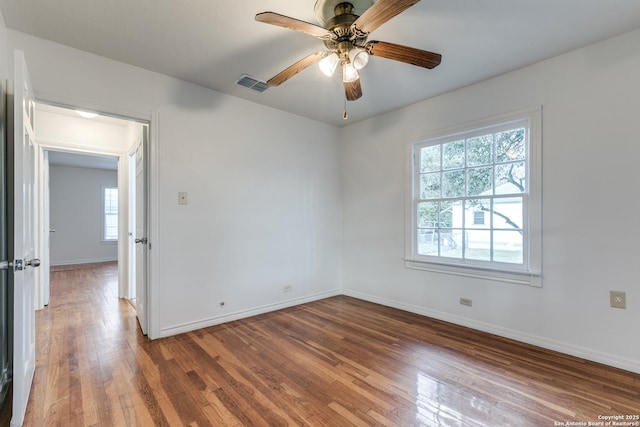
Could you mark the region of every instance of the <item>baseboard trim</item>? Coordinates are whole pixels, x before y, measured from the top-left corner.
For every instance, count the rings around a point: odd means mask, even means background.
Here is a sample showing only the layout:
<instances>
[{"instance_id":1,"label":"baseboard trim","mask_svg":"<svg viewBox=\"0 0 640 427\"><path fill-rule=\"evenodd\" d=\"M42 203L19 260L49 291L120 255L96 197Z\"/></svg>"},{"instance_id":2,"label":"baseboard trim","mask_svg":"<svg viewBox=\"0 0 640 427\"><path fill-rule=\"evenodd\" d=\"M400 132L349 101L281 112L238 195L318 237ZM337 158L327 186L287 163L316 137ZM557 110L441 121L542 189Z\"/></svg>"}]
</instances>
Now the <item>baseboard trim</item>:
<instances>
[{"instance_id":1,"label":"baseboard trim","mask_svg":"<svg viewBox=\"0 0 640 427\"><path fill-rule=\"evenodd\" d=\"M614 367L640 374L640 361L621 357L615 355L565 343L499 326L454 315L447 313L372 295L352 290L344 290L343 294L355 298L406 311L478 330L543 348Z\"/></svg>"},{"instance_id":2,"label":"baseboard trim","mask_svg":"<svg viewBox=\"0 0 640 427\"><path fill-rule=\"evenodd\" d=\"M232 313L177 325L161 328L159 338L169 337L170 336L216 325L246 318L303 304L343 294L339 288L335 290L319 293L272 304L265 305L250 309L237 311Z\"/></svg>"},{"instance_id":3,"label":"baseboard trim","mask_svg":"<svg viewBox=\"0 0 640 427\"><path fill-rule=\"evenodd\" d=\"M51 262L51 267L60 266L73 265L77 265L97 263L113 262L118 261L117 257L115 258L110 257L108 258L85 259L81 260L71 260L59 261Z\"/></svg>"}]
</instances>

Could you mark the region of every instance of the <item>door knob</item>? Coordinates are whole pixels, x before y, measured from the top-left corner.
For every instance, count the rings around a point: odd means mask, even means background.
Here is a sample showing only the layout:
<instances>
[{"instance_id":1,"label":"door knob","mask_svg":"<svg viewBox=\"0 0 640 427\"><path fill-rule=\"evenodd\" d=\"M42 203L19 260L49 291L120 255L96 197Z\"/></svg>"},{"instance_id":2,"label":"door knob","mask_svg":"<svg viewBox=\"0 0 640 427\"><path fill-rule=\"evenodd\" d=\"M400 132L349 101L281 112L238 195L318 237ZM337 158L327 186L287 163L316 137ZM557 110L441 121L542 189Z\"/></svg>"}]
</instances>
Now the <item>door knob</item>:
<instances>
[{"instance_id":1,"label":"door knob","mask_svg":"<svg viewBox=\"0 0 640 427\"><path fill-rule=\"evenodd\" d=\"M39 267L41 263L40 259L35 258L30 260L25 261L25 266Z\"/></svg>"},{"instance_id":2,"label":"door knob","mask_svg":"<svg viewBox=\"0 0 640 427\"><path fill-rule=\"evenodd\" d=\"M147 244L147 239L145 236L144 238L136 239L135 238L135 243Z\"/></svg>"}]
</instances>

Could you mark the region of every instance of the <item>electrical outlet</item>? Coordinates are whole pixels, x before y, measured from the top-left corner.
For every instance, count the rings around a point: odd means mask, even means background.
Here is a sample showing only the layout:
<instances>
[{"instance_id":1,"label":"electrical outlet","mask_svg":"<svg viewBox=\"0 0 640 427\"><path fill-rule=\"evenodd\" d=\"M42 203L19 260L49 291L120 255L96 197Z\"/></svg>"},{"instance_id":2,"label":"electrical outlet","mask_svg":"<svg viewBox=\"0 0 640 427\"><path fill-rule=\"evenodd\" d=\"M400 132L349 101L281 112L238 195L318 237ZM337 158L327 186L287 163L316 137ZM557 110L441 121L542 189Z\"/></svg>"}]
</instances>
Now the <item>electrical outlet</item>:
<instances>
[{"instance_id":1,"label":"electrical outlet","mask_svg":"<svg viewBox=\"0 0 640 427\"><path fill-rule=\"evenodd\" d=\"M462 306L463 305L471 307L472 305L472 300L467 298L460 298L459 302Z\"/></svg>"},{"instance_id":2,"label":"electrical outlet","mask_svg":"<svg viewBox=\"0 0 640 427\"><path fill-rule=\"evenodd\" d=\"M291 292L293 290L292 285L287 285L283 287L283 291L284 293Z\"/></svg>"},{"instance_id":3,"label":"electrical outlet","mask_svg":"<svg viewBox=\"0 0 640 427\"><path fill-rule=\"evenodd\" d=\"M186 192L178 192L178 204L181 205L187 205L188 203L188 193Z\"/></svg>"},{"instance_id":4,"label":"electrical outlet","mask_svg":"<svg viewBox=\"0 0 640 427\"><path fill-rule=\"evenodd\" d=\"M626 309L626 292L620 291L610 291L610 306L616 308Z\"/></svg>"}]
</instances>

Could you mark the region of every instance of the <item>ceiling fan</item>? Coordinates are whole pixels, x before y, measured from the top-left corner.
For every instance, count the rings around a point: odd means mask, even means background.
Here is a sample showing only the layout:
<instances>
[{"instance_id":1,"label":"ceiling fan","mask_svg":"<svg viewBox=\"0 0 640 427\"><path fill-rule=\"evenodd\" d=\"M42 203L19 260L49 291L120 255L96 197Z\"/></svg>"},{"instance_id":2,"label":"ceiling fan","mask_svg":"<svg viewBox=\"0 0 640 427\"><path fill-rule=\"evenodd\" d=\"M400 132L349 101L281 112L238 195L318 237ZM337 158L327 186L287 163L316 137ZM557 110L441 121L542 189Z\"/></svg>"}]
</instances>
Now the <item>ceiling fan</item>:
<instances>
[{"instance_id":1,"label":"ceiling fan","mask_svg":"<svg viewBox=\"0 0 640 427\"><path fill-rule=\"evenodd\" d=\"M314 52L279 73L267 81L267 86L278 86L308 67L319 62L319 67L324 74L331 77L339 64L341 69L346 99L352 101L359 99L362 95L359 72L367 63L370 56L378 56L430 69L440 64L441 60L440 54L382 41L367 41L368 35L389 20L420 1L416 0L372 0L318 0L314 8L317 18L323 26L317 25L272 12L259 13L254 17L257 21L298 31L315 37L323 41L326 49Z\"/></svg>"}]
</instances>

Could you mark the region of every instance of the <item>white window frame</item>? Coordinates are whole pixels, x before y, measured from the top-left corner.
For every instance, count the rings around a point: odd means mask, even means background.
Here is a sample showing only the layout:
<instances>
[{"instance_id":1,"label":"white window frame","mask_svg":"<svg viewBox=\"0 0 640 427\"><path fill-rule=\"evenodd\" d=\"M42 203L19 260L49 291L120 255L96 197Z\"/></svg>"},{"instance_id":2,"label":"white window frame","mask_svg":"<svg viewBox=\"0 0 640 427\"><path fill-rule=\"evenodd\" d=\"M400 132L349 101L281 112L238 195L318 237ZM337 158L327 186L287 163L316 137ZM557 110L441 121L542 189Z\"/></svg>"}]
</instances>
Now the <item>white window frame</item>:
<instances>
[{"instance_id":1,"label":"white window frame","mask_svg":"<svg viewBox=\"0 0 640 427\"><path fill-rule=\"evenodd\" d=\"M486 119L446 130L418 141L407 144L405 227L405 267L409 268L532 286L542 286L542 166L542 106ZM515 264L483 261L483 262L434 256L418 255L418 234L417 201L419 197L419 150L423 147L442 143L461 138L467 138L477 135L481 135L501 129L506 130L509 126L524 122L527 134L526 143L526 189L523 195L523 264Z\"/></svg>"},{"instance_id":2,"label":"white window frame","mask_svg":"<svg viewBox=\"0 0 640 427\"><path fill-rule=\"evenodd\" d=\"M108 243L110 244L117 243L118 239L118 235L114 238L107 238L106 227L106 215L107 217L106 208L106 191L114 189L118 191L118 186L102 186L101 193L101 241L104 243ZM119 214L116 214L117 219ZM118 205L118 209L120 208Z\"/></svg>"}]
</instances>

